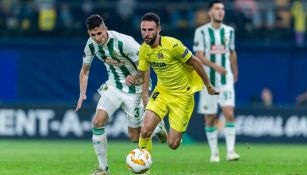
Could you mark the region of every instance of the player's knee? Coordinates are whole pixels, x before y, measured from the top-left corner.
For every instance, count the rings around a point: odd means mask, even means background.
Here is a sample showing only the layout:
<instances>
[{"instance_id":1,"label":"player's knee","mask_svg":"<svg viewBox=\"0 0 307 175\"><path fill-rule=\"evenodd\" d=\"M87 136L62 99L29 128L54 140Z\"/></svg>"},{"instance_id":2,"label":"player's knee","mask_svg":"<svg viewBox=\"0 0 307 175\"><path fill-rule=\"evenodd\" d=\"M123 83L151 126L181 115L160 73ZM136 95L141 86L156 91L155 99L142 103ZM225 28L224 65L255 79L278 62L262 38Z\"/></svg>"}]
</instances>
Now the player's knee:
<instances>
[{"instance_id":1,"label":"player's knee","mask_svg":"<svg viewBox=\"0 0 307 175\"><path fill-rule=\"evenodd\" d=\"M153 131L145 127L142 127L141 132L142 139L143 138L150 138L153 132Z\"/></svg>"},{"instance_id":2,"label":"player's knee","mask_svg":"<svg viewBox=\"0 0 307 175\"><path fill-rule=\"evenodd\" d=\"M139 135L135 134L129 134L129 137L132 142L137 143L139 140Z\"/></svg>"},{"instance_id":3,"label":"player's knee","mask_svg":"<svg viewBox=\"0 0 307 175\"><path fill-rule=\"evenodd\" d=\"M206 126L214 126L216 122L216 117L212 115L207 115L209 116L206 116L205 120Z\"/></svg>"},{"instance_id":4,"label":"player's knee","mask_svg":"<svg viewBox=\"0 0 307 175\"><path fill-rule=\"evenodd\" d=\"M103 125L103 121L98 119L99 118L94 118L93 121L93 126L96 127L102 127Z\"/></svg>"},{"instance_id":5,"label":"player's knee","mask_svg":"<svg viewBox=\"0 0 307 175\"><path fill-rule=\"evenodd\" d=\"M176 150L180 145L180 141L169 141L168 144L171 149Z\"/></svg>"},{"instance_id":6,"label":"player's knee","mask_svg":"<svg viewBox=\"0 0 307 175\"><path fill-rule=\"evenodd\" d=\"M233 122L234 120L234 112L232 111L228 111L224 113L225 118L226 122Z\"/></svg>"},{"instance_id":7,"label":"player's knee","mask_svg":"<svg viewBox=\"0 0 307 175\"><path fill-rule=\"evenodd\" d=\"M133 143L138 143L139 141L139 137L132 137L130 138Z\"/></svg>"}]
</instances>

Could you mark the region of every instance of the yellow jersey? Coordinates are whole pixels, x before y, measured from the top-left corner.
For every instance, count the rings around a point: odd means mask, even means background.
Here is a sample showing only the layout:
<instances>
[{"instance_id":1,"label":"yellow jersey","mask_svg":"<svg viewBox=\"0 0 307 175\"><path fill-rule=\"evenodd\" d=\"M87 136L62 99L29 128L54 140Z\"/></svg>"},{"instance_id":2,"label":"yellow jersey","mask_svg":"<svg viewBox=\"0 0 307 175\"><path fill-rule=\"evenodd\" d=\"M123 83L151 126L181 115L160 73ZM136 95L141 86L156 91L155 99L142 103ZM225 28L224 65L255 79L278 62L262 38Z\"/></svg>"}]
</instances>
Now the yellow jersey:
<instances>
[{"instance_id":1,"label":"yellow jersey","mask_svg":"<svg viewBox=\"0 0 307 175\"><path fill-rule=\"evenodd\" d=\"M203 83L200 77L193 68L185 63L193 56L190 50L182 44L182 42L174 38L165 36L161 36L159 46L155 48L151 48L149 45L144 42L141 46L139 50L139 62L138 69L141 71L146 71L150 65L155 72L157 76L157 88L164 90L170 93L194 93L203 89Z\"/></svg>"}]
</instances>

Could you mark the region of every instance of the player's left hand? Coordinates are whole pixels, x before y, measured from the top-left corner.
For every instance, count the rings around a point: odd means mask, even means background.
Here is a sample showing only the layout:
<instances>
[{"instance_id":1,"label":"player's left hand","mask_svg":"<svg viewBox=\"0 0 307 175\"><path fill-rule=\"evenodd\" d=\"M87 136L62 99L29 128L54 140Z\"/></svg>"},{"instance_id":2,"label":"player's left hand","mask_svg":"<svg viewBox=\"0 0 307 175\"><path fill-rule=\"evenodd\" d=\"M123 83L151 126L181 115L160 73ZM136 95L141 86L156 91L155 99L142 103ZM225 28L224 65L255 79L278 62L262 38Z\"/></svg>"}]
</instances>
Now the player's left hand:
<instances>
[{"instance_id":1,"label":"player's left hand","mask_svg":"<svg viewBox=\"0 0 307 175\"><path fill-rule=\"evenodd\" d=\"M208 86L207 87L208 94L213 95L219 95L220 94L211 84Z\"/></svg>"}]
</instances>

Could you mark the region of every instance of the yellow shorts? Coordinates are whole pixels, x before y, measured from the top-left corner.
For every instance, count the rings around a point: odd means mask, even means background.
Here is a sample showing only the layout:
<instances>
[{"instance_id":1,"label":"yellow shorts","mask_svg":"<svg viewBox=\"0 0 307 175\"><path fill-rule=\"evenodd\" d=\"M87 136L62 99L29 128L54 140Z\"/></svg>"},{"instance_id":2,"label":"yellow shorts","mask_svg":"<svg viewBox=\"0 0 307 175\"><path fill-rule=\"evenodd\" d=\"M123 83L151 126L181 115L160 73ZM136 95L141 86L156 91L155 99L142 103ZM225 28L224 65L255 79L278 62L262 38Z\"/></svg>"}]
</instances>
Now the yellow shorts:
<instances>
[{"instance_id":1,"label":"yellow shorts","mask_svg":"<svg viewBox=\"0 0 307 175\"><path fill-rule=\"evenodd\" d=\"M194 109L194 94L171 94L156 88L155 89L152 94L147 105L146 109L155 112L162 120L168 113L170 127L179 132L185 132Z\"/></svg>"}]
</instances>

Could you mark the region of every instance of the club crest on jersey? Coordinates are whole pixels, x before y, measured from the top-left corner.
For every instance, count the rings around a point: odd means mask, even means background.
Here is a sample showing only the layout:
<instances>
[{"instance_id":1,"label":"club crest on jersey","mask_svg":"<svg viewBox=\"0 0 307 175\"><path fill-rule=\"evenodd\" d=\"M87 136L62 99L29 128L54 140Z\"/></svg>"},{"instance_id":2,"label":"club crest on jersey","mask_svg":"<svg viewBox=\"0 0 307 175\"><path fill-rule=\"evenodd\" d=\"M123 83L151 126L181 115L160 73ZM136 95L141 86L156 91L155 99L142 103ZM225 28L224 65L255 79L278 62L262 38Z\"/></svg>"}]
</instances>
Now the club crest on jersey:
<instances>
[{"instance_id":1,"label":"club crest on jersey","mask_svg":"<svg viewBox=\"0 0 307 175\"><path fill-rule=\"evenodd\" d=\"M159 52L157 55L158 60L159 59L163 59L164 57L163 53Z\"/></svg>"}]
</instances>

